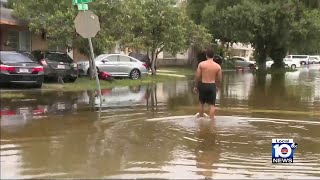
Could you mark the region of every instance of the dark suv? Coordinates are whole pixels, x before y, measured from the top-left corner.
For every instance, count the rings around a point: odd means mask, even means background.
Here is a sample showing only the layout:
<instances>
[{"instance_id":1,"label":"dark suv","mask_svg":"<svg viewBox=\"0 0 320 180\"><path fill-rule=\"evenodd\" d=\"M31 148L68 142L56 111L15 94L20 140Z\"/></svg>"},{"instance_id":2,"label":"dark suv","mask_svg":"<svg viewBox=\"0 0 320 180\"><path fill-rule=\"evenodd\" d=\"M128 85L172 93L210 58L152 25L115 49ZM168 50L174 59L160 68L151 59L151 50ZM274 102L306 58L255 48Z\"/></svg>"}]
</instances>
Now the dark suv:
<instances>
[{"instance_id":1,"label":"dark suv","mask_svg":"<svg viewBox=\"0 0 320 180\"><path fill-rule=\"evenodd\" d=\"M63 79L64 82L73 82L77 79L78 75L77 63L74 62L70 56L65 53L56 52L52 52L44 51L46 52L38 51L33 51L32 53L39 63L43 65L45 77L46 80L50 79L54 79L57 80L59 76Z\"/></svg>"}]
</instances>

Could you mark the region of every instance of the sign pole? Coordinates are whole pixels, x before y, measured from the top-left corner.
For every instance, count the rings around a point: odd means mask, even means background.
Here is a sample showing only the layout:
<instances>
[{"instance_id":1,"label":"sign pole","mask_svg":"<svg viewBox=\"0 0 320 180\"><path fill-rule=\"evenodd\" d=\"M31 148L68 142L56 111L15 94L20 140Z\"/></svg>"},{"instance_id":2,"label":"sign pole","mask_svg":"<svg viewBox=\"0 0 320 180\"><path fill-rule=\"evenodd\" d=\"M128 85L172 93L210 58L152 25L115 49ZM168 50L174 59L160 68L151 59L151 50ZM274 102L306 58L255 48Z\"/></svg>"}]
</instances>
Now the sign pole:
<instances>
[{"instance_id":1,"label":"sign pole","mask_svg":"<svg viewBox=\"0 0 320 180\"><path fill-rule=\"evenodd\" d=\"M90 49L91 59L94 71L93 69L93 73L94 72L98 90L100 101L100 108L102 104L102 96L100 83L98 75L98 71L96 67L94 57L94 53L92 44L91 37L88 38L89 42Z\"/></svg>"},{"instance_id":2,"label":"sign pole","mask_svg":"<svg viewBox=\"0 0 320 180\"><path fill-rule=\"evenodd\" d=\"M90 50L91 58L89 58L89 62L92 64L94 71L97 87L99 93L100 103L100 107L101 109L102 101L102 97L101 88L100 84L98 71L96 67L94 54L92 42L91 38L96 36L97 33L100 29L99 17L92 12L88 10L88 4L85 4L93 1L91 0L72 0L73 4L78 6L78 10L82 11L81 13L80 11L74 21L76 29L76 32L82 36L84 38L88 38Z\"/></svg>"}]
</instances>

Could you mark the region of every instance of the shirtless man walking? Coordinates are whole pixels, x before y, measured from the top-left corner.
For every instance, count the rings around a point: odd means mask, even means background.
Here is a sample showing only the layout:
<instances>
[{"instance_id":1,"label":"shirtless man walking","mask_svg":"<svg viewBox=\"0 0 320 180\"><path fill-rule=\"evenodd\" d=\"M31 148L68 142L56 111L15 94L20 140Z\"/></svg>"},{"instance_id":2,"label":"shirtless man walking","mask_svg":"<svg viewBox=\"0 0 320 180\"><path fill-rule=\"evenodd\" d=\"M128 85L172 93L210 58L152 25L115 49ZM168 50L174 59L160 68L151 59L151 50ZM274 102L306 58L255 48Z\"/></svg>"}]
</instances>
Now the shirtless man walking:
<instances>
[{"instance_id":1,"label":"shirtless man walking","mask_svg":"<svg viewBox=\"0 0 320 180\"><path fill-rule=\"evenodd\" d=\"M206 103L210 105L210 118L214 120L215 112L215 108L216 94L221 85L222 75L222 71L220 65L215 62L214 63L213 57L214 59L214 53L212 49L206 51L206 56L207 60L204 61L199 64L196 73L195 79L194 90L193 88L194 93L199 93L199 110L198 117L203 117L204 115L204 104Z\"/></svg>"}]
</instances>

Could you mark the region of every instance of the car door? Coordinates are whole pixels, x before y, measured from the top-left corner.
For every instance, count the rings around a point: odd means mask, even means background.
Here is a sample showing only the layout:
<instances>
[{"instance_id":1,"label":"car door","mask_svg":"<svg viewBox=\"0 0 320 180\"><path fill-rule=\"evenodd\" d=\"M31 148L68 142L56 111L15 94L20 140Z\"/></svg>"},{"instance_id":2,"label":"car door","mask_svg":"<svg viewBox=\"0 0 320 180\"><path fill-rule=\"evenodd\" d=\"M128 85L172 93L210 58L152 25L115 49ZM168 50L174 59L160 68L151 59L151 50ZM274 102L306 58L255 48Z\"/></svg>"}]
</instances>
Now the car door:
<instances>
[{"instance_id":1,"label":"car door","mask_svg":"<svg viewBox=\"0 0 320 180\"><path fill-rule=\"evenodd\" d=\"M133 62L132 62L130 57L121 55L119 57L119 75L124 76L129 76L129 74L133 68Z\"/></svg>"},{"instance_id":2,"label":"car door","mask_svg":"<svg viewBox=\"0 0 320 180\"><path fill-rule=\"evenodd\" d=\"M234 65L236 68L238 65L238 63L237 58L231 58L231 61Z\"/></svg>"},{"instance_id":3,"label":"car door","mask_svg":"<svg viewBox=\"0 0 320 180\"><path fill-rule=\"evenodd\" d=\"M236 58L235 61L235 66L243 67L244 65L244 60L241 58Z\"/></svg>"},{"instance_id":4,"label":"car door","mask_svg":"<svg viewBox=\"0 0 320 180\"><path fill-rule=\"evenodd\" d=\"M112 75L117 75L119 73L118 70L118 64L119 56L117 55L111 55L104 58L99 62L97 63L99 64L98 67L99 71L107 72L111 74Z\"/></svg>"}]
</instances>

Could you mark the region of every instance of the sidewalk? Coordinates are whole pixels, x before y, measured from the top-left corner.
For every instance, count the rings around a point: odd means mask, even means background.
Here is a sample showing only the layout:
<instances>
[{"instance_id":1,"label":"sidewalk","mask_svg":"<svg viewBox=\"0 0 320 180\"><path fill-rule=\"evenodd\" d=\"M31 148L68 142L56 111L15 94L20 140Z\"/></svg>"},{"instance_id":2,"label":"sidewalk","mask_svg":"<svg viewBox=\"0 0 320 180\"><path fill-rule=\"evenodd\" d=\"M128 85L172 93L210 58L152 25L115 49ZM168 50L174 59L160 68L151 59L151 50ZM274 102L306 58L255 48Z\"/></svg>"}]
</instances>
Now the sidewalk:
<instances>
[{"instance_id":1,"label":"sidewalk","mask_svg":"<svg viewBox=\"0 0 320 180\"><path fill-rule=\"evenodd\" d=\"M157 70L157 75L168 76L175 77L179 77L184 78L187 76L183 75L177 74L177 71L169 70Z\"/></svg>"}]
</instances>

